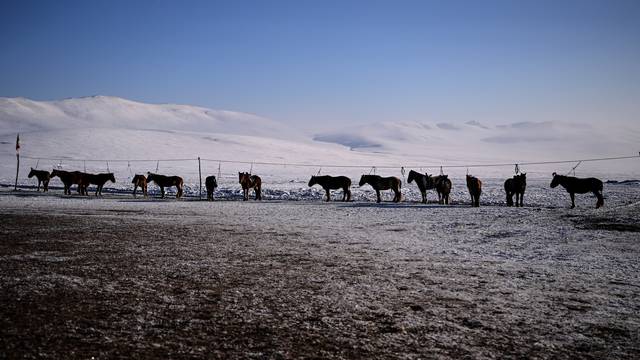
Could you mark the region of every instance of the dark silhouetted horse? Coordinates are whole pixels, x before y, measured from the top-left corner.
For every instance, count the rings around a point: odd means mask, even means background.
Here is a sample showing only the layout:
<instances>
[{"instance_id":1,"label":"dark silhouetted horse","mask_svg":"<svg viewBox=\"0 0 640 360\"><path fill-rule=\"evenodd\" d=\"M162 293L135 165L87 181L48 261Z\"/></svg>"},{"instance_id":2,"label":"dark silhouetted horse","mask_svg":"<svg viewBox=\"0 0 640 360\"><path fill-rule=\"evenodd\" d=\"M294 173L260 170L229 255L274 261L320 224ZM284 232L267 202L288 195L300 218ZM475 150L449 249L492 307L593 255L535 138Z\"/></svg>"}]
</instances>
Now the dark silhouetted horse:
<instances>
[{"instance_id":1,"label":"dark silhouetted horse","mask_svg":"<svg viewBox=\"0 0 640 360\"><path fill-rule=\"evenodd\" d=\"M522 174L512 176L514 178L507 179L504 183L504 187L506 194L506 198L507 206L514 206L513 198L514 194L516 197L515 206L523 207L523 199L526 188L526 173L520 173Z\"/></svg>"},{"instance_id":2,"label":"dark silhouetted horse","mask_svg":"<svg viewBox=\"0 0 640 360\"><path fill-rule=\"evenodd\" d=\"M326 193L326 202L330 201L330 190L335 189L343 189L343 196L342 201L350 201L351 197L351 190L350 192L351 181L348 177L344 176L339 176L335 177L327 175L322 176L312 176L308 183L308 186L311 187L316 184L320 185L324 189Z\"/></svg>"},{"instance_id":3,"label":"dark silhouetted horse","mask_svg":"<svg viewBox=\"0 0 640 360\"><path fill-rule=\"evenodd\" d=\"M183 179L178 176L168 176L156 174L148 172L147 177L147 183L154 182L160 187L161 191L161 198L165 198L165 187L170 187L175 186L177 189L176 198L178 199L182 197L183 193Z\"/></svg>"},{"instance_id":4,"label":"dark silhouetted horse","mask_svg":"<svg viewBox=\"0 0 640 360\"><path fill-rule=\"evenodd\" d=\"M428 176L417 172L413 170L410 170L407 180L408 183L415 181L421 193L422 197L422 203L425 204L427 203L427 192L428 188L427 186L428 180Z\"/></svg>"},{"instance_id":5,"label":"dark silhouetted horse","mask_svg":"<svg viewBox=\"0 0 640 360\"><path fill-rule=\"evenodd\" d=\"M209 201L213 201L214 199L213 195L215 190L218 186L216 177L214 176L207 176L205 180L205 184L207 192L207 200Z\"/></svg>"},{"instance_id":6,"label":"dark silhouetted horse","mask_svg":"<svg viewBox=\"0 0 640 360\"><path fill-rule=\"evenodd\" d=\"M39 193L40 187L41 183L43 187L43 192L47 192L48 190L48 186L51 176L51 175L48 171L42 170L38 170L31 168L31 170L28 176L28 178L32 178L34 176L37 178L38 182L37 190Z\"/></svg>"},{"instance_id":7,"label":"dark silhouetted horse","mask_svg":"<svg viewBox=\"0 0 640 360\"><path fill-rule=\"evenodd\" d=\"M116 181L113 173L86 174L83 172L80 186L82 187L85 195L87 194L87 189L89 185L96 185L96 191L95 195L98 196L98 195L102 196L102 191L103 187L107 181L112 181L110 182L115 183Z\"/></svg>"},{"instance_id":8,"label":"dark silhouetted horse","mask_svg":"<svg viewBox=\"0 0 640 360\"><path fill-rule=\"evenodd\" d=\"M439 204L449 204L449 197L452 187L452 183L448 176L448 175L431 176L426 173L427 181L427 189L435 188L438 194L438 200Z\"/></svg>"},{"instance_id":9,"label":"dark silhouetted horse","mask_svg":"<svg viewBox=\"0 0 640 360\"><path fill-rule=\"evenodd\" d=\"M249 189L254 189L255 195L255 200L262 200L261 193L261 179L259 176L248 173L239 172L239 183L241 184L243 191L243 200L246 201L248 200Z\"/></svg>"},{"instance_id":10,"label":"dark silhouetted horse","mask_svg":"<svg viewBox=\"0 0 640 360\"><path fill-rule=\"evenodd\" d=\"M552 181L549 187L554 188L560 185L565 188L570 195L571 201L572 202L571 209L575 208L575 193L582 194L592 192L597 198L596 209L604 205L604 201L602 193L603 189L603 185L602 181L596 178L581 178L559 175L554 172Z\"/></svg>"},{"instance_id":11,"label":"dark silhouetted horse","mask_svg":"<svg viewBox=\"0 0 640 360\"><path fill-rule=\"evenodd\" d=\"M469 191L471 198L473 207L480 207L480 196L482 192L482 182L477 178L467 174L466 179L467 187Z\"/></svg>"},{"instance_id":12,"label":"dark silhouetted horse","mask_svg":"<svg viewBox=\"0 0 640 360\"><path fill-rule=\"evenodd\" d=\"M136 197L136 192L138 187L140 187L143 193L143 197L147 197L147 179L144 175L138 174L137 174L133 177L132 182L133 185L134 183L133 196Z\"/></svg>"},{"instance_id":13,"label":"dark silhouetted horse","mask_svg":"<svg viewBox=\"0 0 640 360\"><path fill-rule=\"evenodd\" d=\"M401 201L401 180L396 177L383 177L376 175L362 175L358 186L362 186L367 183L372 186L376 193L377 198L376 202L379 203L381 202L381 197L380 190L387 190L391 189L394 193L393 202L397 202Z\"/></svg>"},{"instance_id":14,"label":"dark silhouetted horse","mask_svg":"<svg viewBox=\"0 0 640 360\"><path fill-rule=\"evenodd\" d=\"M75 184L79 185L78 186L78 191L82 194L84 194L83 188L81 185L83 180L84 174L78 171L71 172L62 170L53 169L51 173L51 178L59 177L62 182L64 186L64 195L71 195L70 187Z\"/></svg>"}]
</instances>

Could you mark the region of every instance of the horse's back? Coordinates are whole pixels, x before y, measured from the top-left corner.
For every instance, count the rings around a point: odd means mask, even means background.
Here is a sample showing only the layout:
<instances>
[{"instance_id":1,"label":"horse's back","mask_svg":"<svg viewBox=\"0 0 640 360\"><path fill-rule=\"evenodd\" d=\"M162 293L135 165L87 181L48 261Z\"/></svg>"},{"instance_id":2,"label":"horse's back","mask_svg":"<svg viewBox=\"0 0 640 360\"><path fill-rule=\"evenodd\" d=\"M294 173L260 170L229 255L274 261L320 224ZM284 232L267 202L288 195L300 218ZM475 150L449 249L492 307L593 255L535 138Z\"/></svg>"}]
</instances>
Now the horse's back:
<instances>
[{"instance_id":1,"label":"horse's back","mask_svg":"<svg viewBox=\"0 0 640 360\"><path fill-rule=\"evenodd\" d=\"M351 185L351 180L349 177L343 176L338 176L334 178L337 185L341 186L350 187Z\"/></svg>"}]
</instances>

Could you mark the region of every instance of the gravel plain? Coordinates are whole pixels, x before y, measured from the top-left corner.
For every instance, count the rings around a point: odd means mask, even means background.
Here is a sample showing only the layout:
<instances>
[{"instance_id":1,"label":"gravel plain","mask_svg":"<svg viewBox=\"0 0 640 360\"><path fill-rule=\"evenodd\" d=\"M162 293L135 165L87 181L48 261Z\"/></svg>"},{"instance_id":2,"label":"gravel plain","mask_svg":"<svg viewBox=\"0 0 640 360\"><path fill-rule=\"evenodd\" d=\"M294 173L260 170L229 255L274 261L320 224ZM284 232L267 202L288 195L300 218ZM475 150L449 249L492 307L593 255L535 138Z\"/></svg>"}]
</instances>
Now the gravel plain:
<instances>
[{"instance_id":1,"label":"gravel plain","mask_svg":"<svg viewBox=\"0 0 640 360\"><path fill-rule=\"evenodd\" d=\"M479 208L470 208L462 198L452 206L411 202L376 204L370 201L323 203L315 200L250 202L135 199L113 194L101 199L36 194L31 191L0 191L0 358L404 358L408 359L429 358L636 358L640 352L640 198L638 185L606 187L607 207L595 211L591 197L579 197L578 208L569 210L566 193L550 193L549 202L539 199L521 209L501 206L499 190Z\"/></svg>"}]
</instances>

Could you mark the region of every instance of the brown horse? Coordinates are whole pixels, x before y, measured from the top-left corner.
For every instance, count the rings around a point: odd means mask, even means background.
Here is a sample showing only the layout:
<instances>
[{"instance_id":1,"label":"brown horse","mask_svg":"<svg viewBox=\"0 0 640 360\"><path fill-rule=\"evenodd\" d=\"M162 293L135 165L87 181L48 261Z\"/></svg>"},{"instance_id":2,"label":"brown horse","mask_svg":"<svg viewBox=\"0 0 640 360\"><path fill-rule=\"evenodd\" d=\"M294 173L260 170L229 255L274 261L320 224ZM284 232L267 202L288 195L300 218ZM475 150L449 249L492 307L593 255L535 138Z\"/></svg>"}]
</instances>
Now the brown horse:
<instances>
[{"instance_id":1,"label":"brown horse","mask_svg":"<svg viewBox=\"0 0 640 360\"><path fill-rule=\"evenodd\" d=\"M215 176L207 176L205 180L205 184L207 192L207 200L209 201L213 201L214 199L213 194L215 190L218 186L217 181Z\"/></svg>"},{"instance_id":2,"label":"brown horse","mask_svg":"<svg viewBox=\"0 0 640 360\"><path fill-rule=\"evenodd\" d=\"M471 196L472 204L473 207L480 207L480 196L482 192L482 182L477 178L467 174L466 179L467 187Z\"/></svg>"},{"instance_id":3,"label":"brown horse","mask_svg":"<svg viewBox=\"0 0 640 360\"><path fill-rule=\"evenodd\" d=\"M507 206L514 206L513 195L517 196L516 197L515 206L523 207L523 199L526 188L526 173L520 173L522 174L512 176L514 178L507 179L504 183L504 187L506 194L506 198Z\"/></svg>"},{"instance_id":4,"label":"brown horse","mask_svg":"<svg viewBox=\"0 0 640 360\"><path fill-rule=\"evenodd\" d=\"M40 187L41 183L43 187L43 192L47 192L48 190L48 186L51 176L51 175L48 171L42 170L38 170L31 168L31 170L28 176L28 178L32 178L34 176L37 178L38 182L37 190L39 193Z\"/></svg>"},{"instance_id":5,"label":"brown horse","mask_svg":"<svg viewBox=\"0 0 640 360\"><path fill-rule=\"evenodd\" d=\"M383 177L376 175L362 175L358 186L363 186L365 183L371 185L376 192L377 199L377 203L381 203L381 197L380 190L387 190L391 189L394 193L393 202L397 202L401 201L401 180L396 177Z\"/></svg>"},{"instance_id":6,"label":"brown horse","mask_svg":"<svg viewBox=\"0 0 640 360\"><path fill-rule=\"evenodd\" d=\"M422 197L422 203L425 204L427 203L427 190L434 187L428 188L428 176L420 173L413 170L410 170L407 180L408 183L415 181L421 193Z\"/></svg>"},{"instance_id":7,"label":"brown horse","mask_svg":"<svg viewBox=\"0 0 640 360\"><path fill-rule=\"evenodd\" d=\"M96 191L95 196L102 196L102 191L103 187L107 181L116 182L115 178L113 173L102 173L96 174L82 173L81 183L79 186L83 188L81 192L87 195L87 189L89 185L96 185Z\"/></svg>"},{"instance_id":8,"label":"brown horse","mask_svg":"<svg viewBox=\"0 0 640 360\"><path fill-rule=\"evenodd\" d=\"M452 187L452 183L448 176L448 175L431 176L425 173L427 180L427 189L435 188L438 194L438 200L439 204L449 204L449 197Z\"/></svg>"},{"instance_id":9,"label":"brown horse","mask_svg":"<svg viewBox=\"0 0 640 360\"><path fill-rule=\"evenodd\" d=\"M178 199L182 197L183 193L183 179L178 176L168 176L156 174L148 172L147 177L147 182L154 182L160 187L161 191L161 198L165 198L165 187L170 187L175 186L177 189L176 198Z\"/></svg>"},{"instance_id":10,"label":"brown horse","mask_svg":"<svg viewBox=\"0 0 640 360\"><path fill-rule=\"evenodd\" d=\"M244 172L239 172L239 183L241 184L243 191L243 202L248 200L249 189L254 189L255 195L255 200L262 200L261 191L261 179L259 176Z\"/></svg>"},{"instance_id":11,"label":"brown horse","mask_svg":"<svg viewBox=\"0 0 640 360\"><path fill-rule=\"evenodd\" d=\"M134 186L133 192L133 196L136 197L136 192L138 187L140 187L143 193L143 197L147 197L147 180L145 176L140 174L136 174L133 178L132 183Z\"/></svg>"},{"instance_id":12,"label":"brown horse","mask_svg":"<svg viewBox=\"0 0 640 360\"><path fill-rule=\"evenodd\" d=\"M71 195L70 187L75 184L79 185L78 186L78 192L84 194L83 188L81 185L84 177L84 173L77 171L70 172L68 171L53 169L51 173L51 178L58 176L63 183L64 187L64 195Z\"/></svg>"},{"instance_id":13,"label":"brown horse","mask_svg":"<svg viewBox=\"0 0 640 360\"><path fill-rule=\"evenodd\" d=\"M342 201L350 202L351 196L351 190L350 192L351 181L348 177L344 176L339 176L335 177L326 175L324 176L312 176L307 186L311 187L316 184L320 185L324 189L326 193L326 201L329 202L330 200L330 190L335 189L343 189L343 196Z\"/></svg>"},{"instance_id":14,"label":"brown horse","mask_svg":"<svg viewBox=\"0 0 640 360\"><path fill-rule=\"evenodd\" d=\"M603 189L603 185L602 181L596 178L581 178L559 175L554 172L552 181L549 187L554 188L560 185L565 188L570 195L571 201L572 202L571 209L575 208L575 193L582 194L592 192L597 198L596 209L604 205L604 201L602 193Z\"/></svg>"}]
</instances>

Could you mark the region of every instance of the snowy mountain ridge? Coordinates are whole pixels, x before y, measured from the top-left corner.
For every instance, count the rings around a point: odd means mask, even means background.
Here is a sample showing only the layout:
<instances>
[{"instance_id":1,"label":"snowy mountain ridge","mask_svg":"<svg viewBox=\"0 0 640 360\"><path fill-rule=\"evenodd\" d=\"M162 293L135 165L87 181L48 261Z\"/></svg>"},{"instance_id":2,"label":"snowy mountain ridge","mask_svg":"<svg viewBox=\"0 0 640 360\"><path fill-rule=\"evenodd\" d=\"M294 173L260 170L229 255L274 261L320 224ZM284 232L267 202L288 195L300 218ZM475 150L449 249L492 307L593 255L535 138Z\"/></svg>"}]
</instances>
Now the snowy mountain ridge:
<instances>
[{"instance_id":1,"label":"snowy mountain ridge","mask_svg":"<svg viewBox=\"0 0 640 360\"><path fill-rule=\"evenodd\" d=\"M210 109L198 106L169 104L148 104L111 96L90 96L92 97L72 98L56 101L36 101L24 98L0 98L0 133L20 131L22 132L93 127L98 128L171 130L265 136L270 137L287 137L293 132L282 124L260 116L239 112Z\"/></svg>"}]
</instances>

